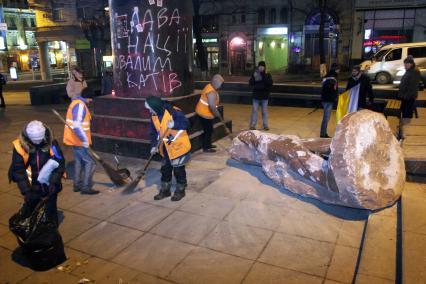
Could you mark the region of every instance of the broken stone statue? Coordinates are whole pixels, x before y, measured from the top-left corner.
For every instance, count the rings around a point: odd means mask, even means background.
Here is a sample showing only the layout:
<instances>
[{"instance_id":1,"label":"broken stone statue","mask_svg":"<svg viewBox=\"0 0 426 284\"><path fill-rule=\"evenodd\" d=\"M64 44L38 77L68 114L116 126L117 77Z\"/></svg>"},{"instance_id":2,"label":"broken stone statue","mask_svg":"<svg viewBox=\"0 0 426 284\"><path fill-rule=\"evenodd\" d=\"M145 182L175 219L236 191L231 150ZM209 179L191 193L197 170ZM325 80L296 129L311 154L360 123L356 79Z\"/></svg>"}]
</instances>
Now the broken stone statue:
<instances>
[{"instance_id":1,"label":"broken stone statue","mask_svg":"<svg viewBox=\"0 0 426 284\"><path fill-rule=\"evenodd\" d=\"M265 174L276 183L297 194L318 199L326 203L358 208L375 210L391 205L400 197L405 181L405 167L402 149L392 132L386 119L381 114L367 110L347 114L337 126L335 136L331 139L301 139L297 136L269 134L257 131L245 131L239 134L233 141L230 152L232 158L245 163L261 166ZM323 157L328 155L328 160Z\"/></svg>"}]
</instances>

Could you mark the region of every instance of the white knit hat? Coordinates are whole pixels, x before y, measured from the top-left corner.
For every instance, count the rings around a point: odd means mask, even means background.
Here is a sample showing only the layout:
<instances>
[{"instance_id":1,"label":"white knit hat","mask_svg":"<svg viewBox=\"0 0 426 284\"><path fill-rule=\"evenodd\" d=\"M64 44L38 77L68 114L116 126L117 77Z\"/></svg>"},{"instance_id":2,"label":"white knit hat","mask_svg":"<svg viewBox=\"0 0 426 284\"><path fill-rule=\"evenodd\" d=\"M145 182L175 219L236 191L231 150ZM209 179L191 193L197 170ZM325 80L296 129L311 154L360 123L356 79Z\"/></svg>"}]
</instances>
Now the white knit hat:
<instances>
[{"instance_id":1,"label":"white knit hat","mask_svg":"<svg viewBox=\"0 0 426 284\"><path fill-rule=\"evenodd\" d=\"M26 128L26 133L28 137L34 144L38 144L44 139L46 130L42 122L35 120L29 123Z\"/></svg>"}]
</instances>

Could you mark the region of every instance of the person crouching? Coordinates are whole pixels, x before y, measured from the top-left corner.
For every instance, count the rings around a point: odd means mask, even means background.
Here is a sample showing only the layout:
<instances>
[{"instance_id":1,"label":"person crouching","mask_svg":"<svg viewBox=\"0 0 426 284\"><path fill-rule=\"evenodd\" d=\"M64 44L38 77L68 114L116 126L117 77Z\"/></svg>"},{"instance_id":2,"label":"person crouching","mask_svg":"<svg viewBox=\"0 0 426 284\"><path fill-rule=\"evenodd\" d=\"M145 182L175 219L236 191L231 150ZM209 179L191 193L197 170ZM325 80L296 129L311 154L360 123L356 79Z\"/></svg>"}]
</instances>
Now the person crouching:
<instances>
[{"instance_id":1,"label":"person crouching","mask_svg":"<svg viewBox=\"0 0 426 284\"><path fill-rule=\"evenodd\" d=\"M158 153L162 156L161 177L161 185L160 192L154 196L154 200L160 200L165 198L171 196L171 188L172 174L174 174L176 181L176 188L171 199L173 201L180 201L185 195L185 189L187 185L187 180L185 166L188 162L190 158L191 143L187 131L189 127L189 122L181 110L168 104L157 97L151 96L145 100L145 107L151 112L151 128L150 132L151 140L151 156Z\"/></svg>"},{"instance_id":2,"label":"person crouching","mask_svg":"<svg viewBox=\"0 0 426 284\"><path fill-rule=\"evenodd\" d=\"M61 179L65 171L65 160L61 150L57 141L53 139L52 131L40 121L34 120L27 124L17 140L13 140L13 145L12 162L8 172L9 180L15 182L24 197L23 211L25 216L30 216L42 198L48 198L47 203L46 216L58 226L57 203L57 195L62 189Z\"/></svg>"}]
</instances>

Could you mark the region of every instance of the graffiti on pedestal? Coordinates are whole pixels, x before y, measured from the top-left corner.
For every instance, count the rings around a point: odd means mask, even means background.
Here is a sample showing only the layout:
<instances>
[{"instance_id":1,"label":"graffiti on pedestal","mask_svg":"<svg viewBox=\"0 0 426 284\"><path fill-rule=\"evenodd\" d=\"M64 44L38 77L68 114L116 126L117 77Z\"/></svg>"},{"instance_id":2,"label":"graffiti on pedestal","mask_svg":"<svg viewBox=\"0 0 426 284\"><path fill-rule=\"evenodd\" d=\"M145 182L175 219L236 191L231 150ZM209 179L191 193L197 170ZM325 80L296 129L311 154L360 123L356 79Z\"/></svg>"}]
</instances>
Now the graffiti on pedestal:
<instances>
[{"instance_id":1,"label":"graffiti on pedestal","mask_svg":"<svg viewBox=\"0 0 426 284\"><path fill-rule=\"evenodd\" d=\"M112 24L115 87L117 95L127 97L145 97L149 95L168 96L177 96L184 95L186 90L185 86L190 80L190 62L192 55L192 18L190 1L165 1L161 0L123 1L113 1L112 12Z\"/></svg>"}]
</instances>

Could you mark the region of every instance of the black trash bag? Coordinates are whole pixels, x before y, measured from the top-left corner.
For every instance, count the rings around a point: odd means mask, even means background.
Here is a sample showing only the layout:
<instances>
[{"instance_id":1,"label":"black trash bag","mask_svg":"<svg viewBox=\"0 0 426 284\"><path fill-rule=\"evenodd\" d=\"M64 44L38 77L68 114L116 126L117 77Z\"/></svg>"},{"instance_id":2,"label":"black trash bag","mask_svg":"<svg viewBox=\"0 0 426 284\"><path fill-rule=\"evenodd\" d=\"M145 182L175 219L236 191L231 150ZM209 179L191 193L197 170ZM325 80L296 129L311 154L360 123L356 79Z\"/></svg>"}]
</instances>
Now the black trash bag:
<instances>
[{"instance_id":1,"label":"black trash bag","mask_svg":"<svg viewBox=\"0 0 426 284\"><path fill-rule=\"evenodd\" d=\"M9 228L15 235L32 269L40 271L48 270L62 263L66 260L62 238L59 232L56 224L53 220L49 220L46 215L46 211L47 199L43 199L36 207L30 216L26 215L23 208L9 219Z\"/></svg>"}]
</instances>

